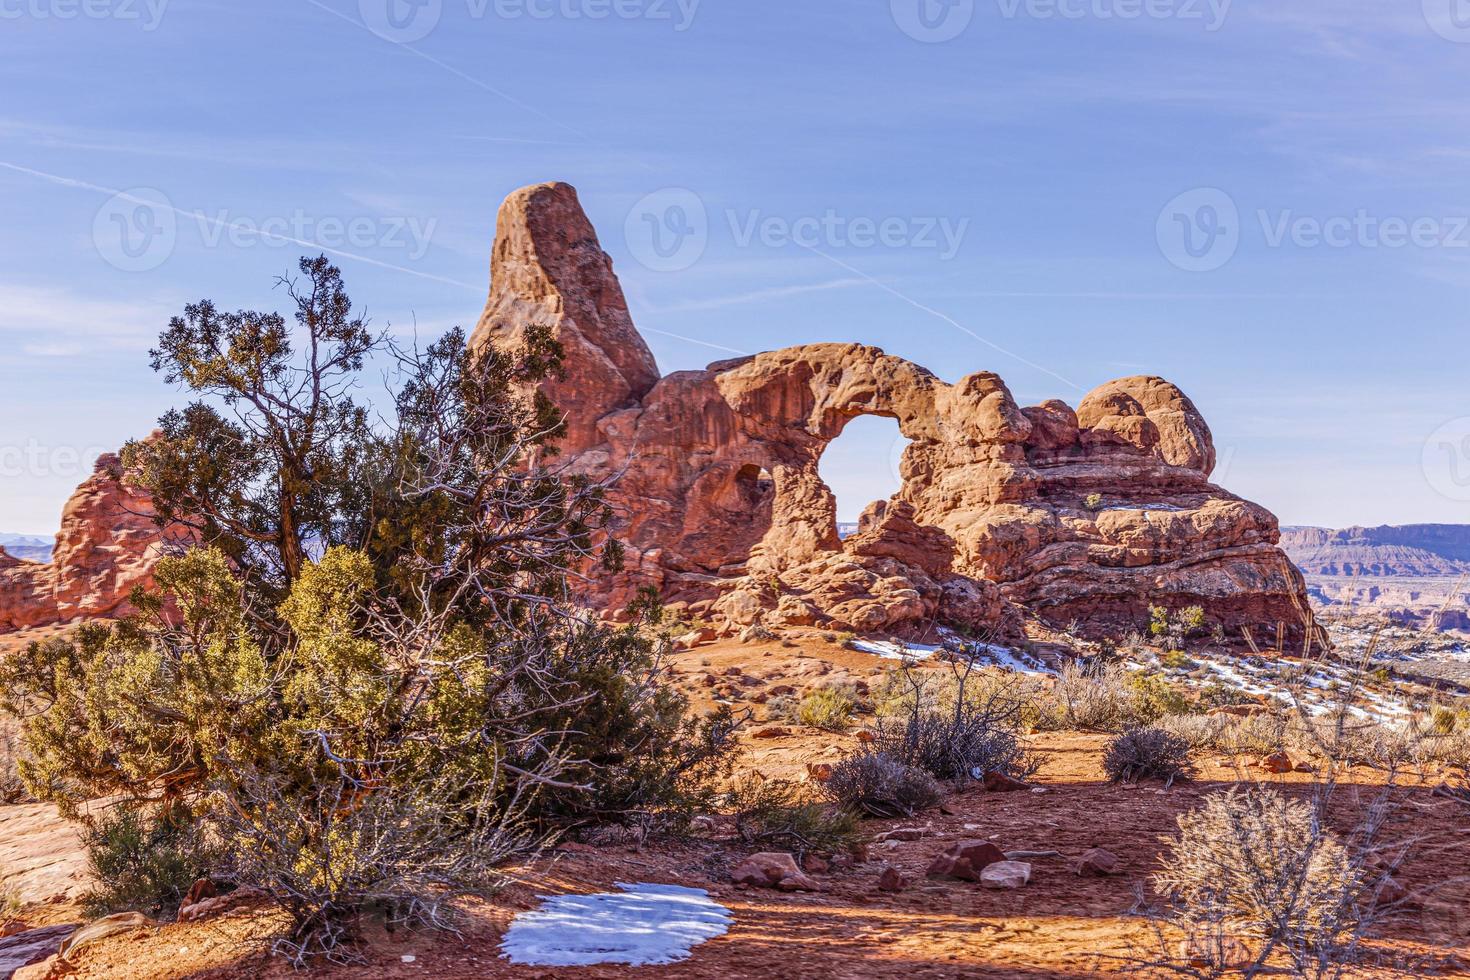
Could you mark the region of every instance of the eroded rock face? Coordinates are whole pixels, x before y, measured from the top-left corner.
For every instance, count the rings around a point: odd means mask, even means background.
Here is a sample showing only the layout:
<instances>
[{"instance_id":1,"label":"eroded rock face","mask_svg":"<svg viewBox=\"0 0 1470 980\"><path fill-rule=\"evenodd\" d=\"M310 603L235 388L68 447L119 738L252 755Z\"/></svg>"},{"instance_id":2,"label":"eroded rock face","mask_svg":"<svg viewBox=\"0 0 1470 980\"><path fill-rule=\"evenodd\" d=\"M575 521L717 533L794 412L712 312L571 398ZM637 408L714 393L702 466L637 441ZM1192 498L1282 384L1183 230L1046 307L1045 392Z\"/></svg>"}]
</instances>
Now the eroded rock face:
<instances>
[{"instance_id":1,"label":"eroded rock face","mask_svg":"<svg viewBox=\"0 0 1470 980\"><path fill-rule=\"evenodd\" d=\"M51 563L19 562L0 551L0 633L79 620L119 616L129 611L127 599L134 587L151 585L151 572L167 543L152 519L151 499L116 475L120 464L115 454L100 456L93 473L77 490L65 506Z\"/></svg>"},{"instance_id":2,"label":"eroded rock face","mask_svg":"<svg viewBox=\"0 0 1470 980\"><path fill-rule=\"evenodd\" d=\"M1057 400L1022 409L997 374L981 371L950 385L915 364L857 344L808 344L659 377L651 355L634 328L612 268L569 185L545 184L515 192L501 209L489 301L472 343L512 343L533 322L549 323L567 349L567 380L546 389L568 416L567 452L576 471L615 482L629 558L625 572L593 579L587 597L607 609L622 606L642 584L655 585L667 599L736 628L757 624L911 633L938 622L1014 633L1023 609L1054 625L1076 624L1092 635L1118 635L1145 623L1149 604L1205 606L1210 621L1225 628L1298 626L1305 599L1302 578L1278 547L1279 529L1272 514L1208 482L1216 457L1209 427L1183 391L1159 377L1132 377L1104 384L1073 408ZM852 418L865 413L893 418L907 439L899 494L868 509L856 535L838 540L833 494L817 473L822 452Z\"/></svg>"}]
</instances>

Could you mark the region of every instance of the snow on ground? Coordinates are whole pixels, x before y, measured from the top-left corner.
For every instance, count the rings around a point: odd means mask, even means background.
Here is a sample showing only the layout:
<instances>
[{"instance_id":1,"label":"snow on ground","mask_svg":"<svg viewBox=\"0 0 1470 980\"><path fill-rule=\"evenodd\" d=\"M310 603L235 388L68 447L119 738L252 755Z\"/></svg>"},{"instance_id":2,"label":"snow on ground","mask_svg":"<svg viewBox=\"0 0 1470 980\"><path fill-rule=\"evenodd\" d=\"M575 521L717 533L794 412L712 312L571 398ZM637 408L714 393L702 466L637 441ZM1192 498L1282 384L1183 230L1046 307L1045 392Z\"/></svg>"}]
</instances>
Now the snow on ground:
<instances>
[{"instance_id":1,"label":"snow on ground","mask_svg":"<svg viewBox=\"0 0 1470 980\"><path fill-rule=\"evenodd\" d=\"M957 648L976 654L978 661L985 661L997 667L1027 674L1055 674L1053 670L1024 652L993 644L963 644ZM853 649L875 655L885 659L917 661L928 660L945 647L895 641L854 640L850 645Z\"/></svg>"},{"instance_id":2,"label":"snow on ground","mask_svg":"<svg viewBox=\"0 0 1470 980\"><path fill-rule=\"evenodd\" d=\"M875 655L884 659L920 661L928 659L944 648L938 646L892 641L855 640L850 644L853 649Z\"/></svg>"},{"instance_id":3,"label":"snow on ground","mask_svg":"<svg viewBox=\"0 0 1470 980\"><path fill-rule=\"evenodd\" d=\"M617 883L621 893L545 896L540 908L517 915L501 942L502 956L519 965L546 966L585 966L608 963L635 966L672 964L688 958L694 946L727 933L733 915L730 910L712 901L705 890L671 885Z\"/></svg>"}]
</instances>

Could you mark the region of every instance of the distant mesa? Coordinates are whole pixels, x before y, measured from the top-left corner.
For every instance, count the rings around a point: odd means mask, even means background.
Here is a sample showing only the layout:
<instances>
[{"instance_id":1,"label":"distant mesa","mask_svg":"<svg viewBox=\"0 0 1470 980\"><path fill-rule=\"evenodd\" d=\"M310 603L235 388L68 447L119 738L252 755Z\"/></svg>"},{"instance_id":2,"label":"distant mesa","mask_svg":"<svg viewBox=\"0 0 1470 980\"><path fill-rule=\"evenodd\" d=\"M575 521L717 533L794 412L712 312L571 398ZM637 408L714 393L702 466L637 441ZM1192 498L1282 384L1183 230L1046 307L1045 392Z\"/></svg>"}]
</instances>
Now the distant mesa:
<instances>
[{"instance_id":1,"label":"distant mesa","mask_svg":"<svg viewBox=\"0 0 1470 980\"><path fill-rule=\"evenodd\" d=\"M1284 530L1281 545L1307 575L1369 577L1451 577L1470 574L1470 525L1421 524L1397 526L1358 527L1336 530L1308 527L1292 527Z\"/></svg>"},{"instance_id":2,"label":"distant mesa","mask_svg":"<svg viewBox=\"0 0 1470 980\"><path fill-rule=\"evenodd\" d=\"M1470 634L1470 525L1421 524L1396 526L1358 527L1337 530L1297 526L1284 530L1281 545L1306 575L1312 600L1331 612L1359 613L1382 617L1410 626Z\"/></svg>"}]
</instances>

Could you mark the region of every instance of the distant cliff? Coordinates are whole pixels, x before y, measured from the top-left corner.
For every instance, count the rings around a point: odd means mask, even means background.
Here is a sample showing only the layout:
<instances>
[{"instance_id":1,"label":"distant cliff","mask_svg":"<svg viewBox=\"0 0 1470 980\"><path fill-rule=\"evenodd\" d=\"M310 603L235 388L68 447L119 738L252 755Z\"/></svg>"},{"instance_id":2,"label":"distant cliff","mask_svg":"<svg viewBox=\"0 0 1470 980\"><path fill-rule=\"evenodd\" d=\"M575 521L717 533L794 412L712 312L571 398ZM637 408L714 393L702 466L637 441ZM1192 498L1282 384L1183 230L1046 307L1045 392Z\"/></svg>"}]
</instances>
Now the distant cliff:
<instances>
[{"instance_id":1,"label":"distant cliff","mask_svg":"<svg viewBox=\"0 0 1470 980\"><path fill-rule=\"evenodd\" d=\"M1304 573L1310 576L1377 577L1455 577L1470 573L1470 525L1426 525L1359 527L1336 530L1297 527L1283 529L1281 546Z\"/></svg>"}]
</instances>

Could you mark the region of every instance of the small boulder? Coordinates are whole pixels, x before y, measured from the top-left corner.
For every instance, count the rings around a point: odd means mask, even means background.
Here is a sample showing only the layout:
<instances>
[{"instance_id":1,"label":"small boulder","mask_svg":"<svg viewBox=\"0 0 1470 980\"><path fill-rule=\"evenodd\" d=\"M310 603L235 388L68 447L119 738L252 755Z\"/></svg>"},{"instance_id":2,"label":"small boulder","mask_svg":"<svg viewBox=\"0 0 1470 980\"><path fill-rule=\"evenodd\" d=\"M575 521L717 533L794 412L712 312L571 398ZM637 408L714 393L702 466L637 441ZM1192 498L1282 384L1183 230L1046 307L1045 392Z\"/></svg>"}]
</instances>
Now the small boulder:
<instances>
[{"instance_id":1,"label":"small boulder","mask_svg":"<svg viewBox=\"0 0 1470 980\"><path fill-rule=\"evenodd\" d=\"M810 874L822 874L827 873L830 869L830 863L825 859L815 854L808 854L803 857L801 865L804 871Z\"/></svg>"},{"instance_id":2,"label":"small boulder","mask_svg":"<svg viewBox=\"0 0 1470 980\"><path fill-rule=\"evenodd\" d=\"M1012 792L1028 790L1033 788L1027 783L1001 772L987 772L983 778L983 785L986 791L993 792Z\"/></svg>"},{"instance_id":3,"label":"small boulder","mask_svg":"<svg viewBox=\"0 0 1470 980\"><path fill-rule=\"evenodd\" d=\"M1293 772L1296 767L1296 763L1286 751L1280 751L1262 758L1258 764L1259 768L1267 772L1275 774L1284 774Z\"/></svg>"},{"instance_id":4,"label":"small boulder","mask_svg":"<svg viewBox=\"0 0 1470 980\"><path fill-rule=\"evenodd\" d=\"M820 891L820 886L799 868L793 855L785 852L763 852L750 856L731 872L735 882L763 888L772 888L784 891Z\"/></svg>"},{"instance_id":5,"label":"small boulder","mask_svg":"<svg viewBox=\"0 0 1470 980\"><path fill-rule=\"evenodd\" d=\"M1002 861L988 865L981 873L980 882L985 888L1010 890L1022 888L1031 881L1032 864L1016 861Z\"/></svg>"},{"instance_id":6,"label":"small boulder","mask_svg":"<svg viewBox=\"0 0 1470 980\"><path fill-rule=\"evenodd\" d=\"M1078 861L1075 868L1077 875L1084 877L1101 877L1113 875L1118 871L1119 859L1110 851L1100 848L1092 848L1085 852Z\"/></svg>"},{"instance_id":7,"label":"small boulder","mask_svg":"<svg viewBox=\"0 0 1470 980\"><path fill-rule=\"evenodd\" d=\"M771 739L787 737L791 735L791 730L781 726L769 726L752 731L751 736L754 739Z\"/></svg>"},{"instance_id":8,"label":"small boulder","mask_svg":"<svg viewBox=\"0 0 1470 980\"><path fill-rule=\"evenodd\" d=\"M908 880L897 868L890 865L885 867L878 877L877 888L880 892L892 893L898 893L906 890L909 884Z\"/></svg>"},{"instance_id":9,"label":"small boulder","mask_svg":"<svg viewBox=\"0 0 1470 980\"><path fill-rule=\"evenodd\" d=\"M927 871L929 877L954 879L970 881L980 881L983 870L990 865L1006 861L1005 853L997 846L987 841L962 841L952 846L933 860Z\"/></svg>"},{"instance_id":10,"label":"small boulder","mask_svg":"<svg viewBox=\"0 0 1470 980\"><path fill-rule=\"evenodd\" d=\"M917 827L904 827L890 830L879 835L877 841L883 842L892 840L906 842L918 841L926 837L928 832L925 828Z\"/></svg>"}]
</instances>

